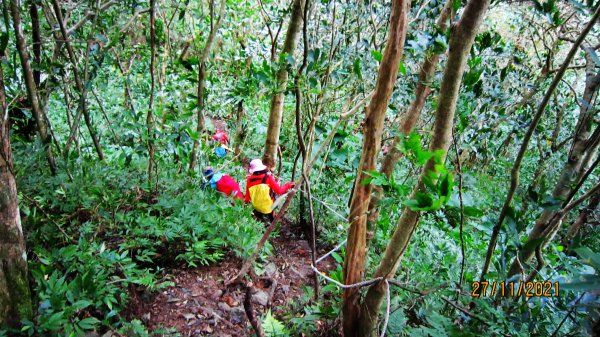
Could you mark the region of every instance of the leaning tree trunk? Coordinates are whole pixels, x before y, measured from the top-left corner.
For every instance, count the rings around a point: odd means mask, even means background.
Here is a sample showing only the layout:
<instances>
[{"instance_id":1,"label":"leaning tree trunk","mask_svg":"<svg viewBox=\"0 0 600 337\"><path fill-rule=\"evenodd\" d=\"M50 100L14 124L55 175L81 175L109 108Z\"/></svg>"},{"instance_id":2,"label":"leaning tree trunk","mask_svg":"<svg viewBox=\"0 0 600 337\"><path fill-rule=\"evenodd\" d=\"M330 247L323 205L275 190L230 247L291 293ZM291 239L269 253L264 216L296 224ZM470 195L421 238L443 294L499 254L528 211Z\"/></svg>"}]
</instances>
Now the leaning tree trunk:
<instances>
[{"instance_id":1,"label":"leaning tree trunk","mask_svg":"<svg viewBox=\"0 0 600 337\"><path fill-rule=\"evenodd\" d=\"M380 149L384 119L396 79L400 61L402 57L407 28L407 16L410 6L410 0L392 1L392 9L387 43L381 63L374 94L367 109L364 124L364 139L359 167L355 181L354 192L351 202L349 220L350 225L344 263L344 284L354 284L362 281L365 267L367 213L372 189L372 185L360 183L367 177L365 172L375 170L377 155ZM350 288L343 291L343 330L346 337L367 335L359 333L360 321L360 288Z\"/></svg>"},{"instance_id":2,"label":"leaning tree trunk","mask_svg":"<svg viewBox=\"0 0 600 337\"><path fill-rule=\"evenodd\" d=\"M10 143L10 130L4 86L2 67L0 67L0 327L6 325L16 327L22 319L30 319L32 315L32 306L27 274L27 263L24 239L20 219ZM0 53L0 60L4 60L4 52L3 49Z\"/></svg>"},{"instance_id":3,"label":"leaning tree trunk","mask_svg":"<svg viewBox=\"0 0 600 337\"><path fill-rule=\"evenodd\" d=\"M489 4L490 0L470 0L466 6L459 22L453 26L449 46L449 54L442 80L432 139L430 145L430 151L442 151L444 158L452 142L452 134L454 114L464 71L470 50L479 27ZM385 251L384 256L373 277L383 277L387 279L393 278L416 227L419 213L405 207L395 231ZM385 282L378 282L369 288L361 311L359 331L359 336L367 336L375 330L380 306L384 298L386 286ZM435 163L432 158L427 163L415 188L412 195L425 190L423 181L431 172L435 172Z\"/></svg>"},{"instance_id":4,"label":"leaning tree trunk","mask_svg":"<svg viewBox=\"0 0 600 337\"><path fill-rule=\"evenodd\" d=\"M272 96L265 148L263 156L263 161L267 167L273 168L276 162L278 146L283 114L284 98L288 80L288 72L286 66L283 64L277 75L277 90ZM302 20L303 12L303 8L305 4L305 0L294 0L289 25L287 31L282 53L292 56L295 50Z\"/></svg>"},{"instance_id":5,"label":"leaning tree trunk","mask_svg":"<svg viewBox=\"0 0 600 337\"><path fill-rule=\"evenodd\" d=\"M65 157L69 154L70 145L77 136L78 128L81 115L83 116L97 153L100 160L104 160L104 155L98 138L96 132L94 131L86 104L87 102L87 92L86 83L88 80L88 75L87 68L89 60L89 50L86 50L85 68L82 80L77 69L77 58L70 42L68 32L64 24L64 20L58 0L53 0L52 2L53 8L55 13L65 46L67 50L69 58L73 66L73 70L76 86L79 92L80 97L79 101L78 112L73 123L72 129L64 149Z\"/></svg>"},{"instance_id":6,"label":"leaning tree trunk","mask_svg":"<svg viewBox=\"0 0 600 337\"><path fill-rule=\"evenodd\" d=\"M206 63L217 33L223 18L226 0L222 0L219 11L219 16L215 24L211 28L206 44L202 52L198 68L197 104L197 129L196 127L197 137L201 136L205 129L203 108L204 110L204 95L206 79ZM199 139L195 139L190 157L189 171L192 173L197 165L197 153L199 146Z\"/></svg>"},{"instance_id":7,"label":"leaning tree trunk","mask_svg":"<svg viewBox=\"0 0 600 337\"><path fill-rule=\"evenodd\" d=\"M553 191L552 195L555 200L565 200L570 196L580 181L592 157L597 151L600 141L599 137L591 131L596 111L593 107L600 85L600 73L595 73L596 64L589 48L584 48L586 52L586 80L582 104L580 106L580 113L574 134L572 145L558 181ZM553 223L557 223L561 221L550 221L559 213L555 210L545 209L537 220L529 235L527 242L524 246L528 247L540 245L543 247L550 242L560 227L548 228ZM509 270L509 276L519 273L521 269L519 265L528 262L534 255L536 249L521 249L519 253L520 264L515 259Z\"/></svg>"},{"instance_id":8,"label":"leaning tree trunk","mask_svg":"<svg viewBox=\"0 0 600 337\"><path fill-rule=\"evenodd\" d=\"M46 153L47 160L52 174L56 174L56 165L51 146L51 138L48 128L47 119L44 112L41 108L39 102L37 88L31 67L29 63L28 51L23 33L20 16L19 0L12 0L10 3L11 11L13 18L13 23L17 48L23 70L23 75L27 90L28 97L31 104L33 114L37 124L39 134Z\"/></svg>"},{"instance_id":9,"label":"leaning tree trunk","mask_svg":"<svg viewBox=\"0 0 600 337\"><path fill-rule=\"evenodd\" d=\"M432 77L439 62L440 54L427 54L419 74L417 87L415 91L415 98L409 107L399 124L399 131L404 135L410 134L419 118L427 97L431 93ZM382 173L389 179L391 176L394 168L401 156L401 152L398 147L401 141L401 136L395 136L390 147L389 151L384 157L380 169L380 173ZM379 186L374 186L369 205L368 228L370 232L374 231L379 215L380 209L377 204L383 196L383 189ZM446 31L448 24L448 20L450 16L453 2L448 0L441 11L437 24L441 31ZM371 233L370 237L374 236Z\"/></svg>"}]
</instances>

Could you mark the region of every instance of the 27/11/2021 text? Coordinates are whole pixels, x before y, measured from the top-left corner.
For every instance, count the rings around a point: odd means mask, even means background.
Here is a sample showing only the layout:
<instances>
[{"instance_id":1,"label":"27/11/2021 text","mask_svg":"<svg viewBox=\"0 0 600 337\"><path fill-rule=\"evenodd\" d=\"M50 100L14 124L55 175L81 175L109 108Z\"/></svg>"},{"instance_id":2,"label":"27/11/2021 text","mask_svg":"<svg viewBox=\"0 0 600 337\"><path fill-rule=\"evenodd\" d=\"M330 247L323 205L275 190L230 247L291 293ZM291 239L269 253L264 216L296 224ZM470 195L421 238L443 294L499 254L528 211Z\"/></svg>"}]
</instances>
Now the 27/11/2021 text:
<instances>
[{"instance_id":1,"label":"27/11/2021 text","mask_svg":"<svg viewBox=\"0 0 600 337\"><path fill-rule=\"evenodd\" d=\"M486 281L478 282L477 281L472 283L472 290L471 295L474 297L494 296L507 297L521 296L530 297L555 297L559 296L559 282L537 282L539 281L531 282L495 282L497 281L490 282Z\"/></svg>"}]
</instances>

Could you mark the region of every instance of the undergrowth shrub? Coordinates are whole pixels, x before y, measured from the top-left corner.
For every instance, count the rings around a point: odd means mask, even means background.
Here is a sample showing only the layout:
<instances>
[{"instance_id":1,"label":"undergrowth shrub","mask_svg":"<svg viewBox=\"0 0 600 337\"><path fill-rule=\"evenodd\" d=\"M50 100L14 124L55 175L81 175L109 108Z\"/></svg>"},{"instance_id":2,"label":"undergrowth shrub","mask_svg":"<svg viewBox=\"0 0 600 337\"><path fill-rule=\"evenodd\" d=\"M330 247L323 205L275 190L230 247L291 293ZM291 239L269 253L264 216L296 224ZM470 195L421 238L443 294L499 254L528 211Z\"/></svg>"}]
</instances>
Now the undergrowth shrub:
<instances>
[{"instance_id":1,"label":"undergrowth shrub","mask_svg":"<svg viewBox=\"0 0 600 337\"><path fill-rule=\"evenodd\" d=\"M125 314L133 292L152 292L172 284L163 268L173 266L180 268L200 266L218 262L228 254L239 257L248 257L262 233L262 225L254 220L248 207L217 192L200 189L200 180L168 171L162 172L158 185L148 186L145 177L137 162L127 166L107 162L81 161L75 173L52 177L20 174L20 190L28 192L20 194L24 228L29 246L29 268L34 286L32 290L37 309L34 319L24 322L22 333L31 336L81 336L91 329L100 332L110 330L117 334L132 336L153 336L159 332L148 332L140 321L127 322ZM162 329L160 335L170 334L174 331Z\"/></svg>"}]
</instances>

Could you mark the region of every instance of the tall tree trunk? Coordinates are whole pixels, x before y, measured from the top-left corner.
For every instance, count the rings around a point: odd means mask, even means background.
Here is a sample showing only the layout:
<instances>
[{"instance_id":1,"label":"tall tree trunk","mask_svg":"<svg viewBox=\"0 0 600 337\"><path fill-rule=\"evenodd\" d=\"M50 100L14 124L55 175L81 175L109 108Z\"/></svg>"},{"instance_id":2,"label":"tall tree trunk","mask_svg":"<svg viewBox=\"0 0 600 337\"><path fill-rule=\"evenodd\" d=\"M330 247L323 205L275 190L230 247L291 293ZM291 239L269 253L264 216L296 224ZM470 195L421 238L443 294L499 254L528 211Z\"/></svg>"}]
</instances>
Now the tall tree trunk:
<instances>
[{"instance_id":1,"label":"tall tree trunk","mask_svg":"<svg viewBox=\"0 0 600 337\"><path fill-rule=\"evenodd\" d=\"M597 154L599 140L594 138L591 130L594 123L594 115L596 111L593 107L600 85L600 73L595 72L596 64L589 49L585 48L586 52L586 82L583 97L583 101L580 105L580 113L574 134L573 141L567 160L563 168L559 179L553 191L552 195L555 200L565 200L571 195L574 190L574 186L578 185L589 163L585 161L593 158L588 153ZM537 220L533 228L529 234L528 241L524 246L532 246L527 244L536 241L543 247L550 242L558 230L560 226L553 228L549 228L554 221L550 221L559 213L555 210L545 209ZM520 264L527 262L534 256L535 249L522 250L519 253ZM509 275L514 275L520 271L519 263L514 261L509 271Z\"/></svg>"},{"instance_id":2,"label":"tall tree trunk","mask_svg":"<svg viewBox=\"0 0 600 337\"><path fill-rule=\"evenodd\" d=\"M490 0L470 0L465 8L459 22L453 26L449 46L449 54L441 84L438 107L429 151L442 151L444 158L452 142L452 131L455 110L464 71L470 50L477 32L489 5ZM416 227L419 213L405 207L390 241L387 246L382 260L373 277L383 277L387 279L393 278ZM360 318L360 336L366 336L373 332L377 322L380 306L385 294L386 282L378 282L369 288L364 301ZM435 163L432 158L425 166L418 183L413 192L413 199L416 192L424 191L424 185L423 181L431 172L435 172Z\"/></svg>"},{"instance_id":3,"label":"tall tree trunk","mask_svg":"<svg viewBox=\"0 0 600 337\"><path fill-rule=\"evenodd\" d=\"M480 278L483 280L488 271L502 225L507 214L513 197L519 184L520 166L532 135L538 124L549 102L551 96L561 80L569 64L587 35L595 24L600 16L600 7L598 7L595 13L571 48L569 52L555 76L538 107L535 115L527 131L512 168L510 186L496 225L493 228Z\"/></svg>"},{"instance_id":4,"label":"tall tree trunk","mask_svg":"<svg viewBox=\"0 0 600 337\"><path fill-rule=\"evenodd\" d=\"M206 77L206 64L213 44L223 18L225 8L226 0L221 0L219 15L211 29L204 48L202 52L198 67L198 76L197 99L198 106L197 109L197 129L196 127L197 137L201 136L205 129L203 108L204 110L204 96ZM199 139L196 139L193 144L190 161L189 169L190 173L194 171L197 164L197 154L199 146Z\"/></svg>"},{"instance_id":5,"label":"tall tree trunk","mask_svg":"<svg viewBox=\"0 0 600 337\"><path fill-rule=\"evenodd\" d=\"M27 274L27 261L25 247L20 218L10 142L10 132L6 98L4 89L3 70L0 66L0 326L6 325L16 327L22 319L30 319L32 315L32 306ZM0 61L4 61L5 54L3 49L0 53Z\"/></svg>"},{"instance_id":6,"label":"tall tree trunk","mask_svg":"<svg viewBox=\"0 0 600 337\"><path fill-rule=\"evenodd\" d=\"M283 114L284 98L288 80L288 72L285 65L279 71L277 75L277 91L273 94L270 107L270 111L263 161L267 167L274 168L277 156L277 149L279 145L279 138ZM294 0L292 8L291 16L287 31L282 53L292 56L295 50L302 20L303 12L302 10L305 4L305 0Z\"/></svg>"},{"instance_id":7,"label":"tall tree trunk","mask_svg":"<svg viewBox=\"0 0 600 337\"><path fill-rule=\"evenodd\" d=\"M39 102L37 88L31 67L29 63L27 48L23 33L21 22L19 5L18 0L11 0L10 2L13 19L13 24L15 33L16 45L23 70L23 75L27 90L28 97L31 104L33 114L37 124L39 134L46 153L46 157L52 174L56 175L56 165L51 146L51 139L47 123L47 119L44 112L41 108Z\"/></svg>"},{"instance_id":8,"label":"tall tree trunk","mask_svg":"<svg viewBox=\"0 0 600 337\"><path fill-rule=\"evenodd\" d=\"M419 118L427 97L431 93L432 77L439 62L440 54L427 54L420 71L418 78L418 84L415 93L415 98L402 118L398 129L404 135L410 134ZM384 173L388 180L391 176L394 168L401 156L401 151L397 148L401 141L401 136L395 136L389 151L384 157L380 169L380 173ZM374 186L369 205L368 228L369 231L374 231L379 215L380 210L377 204L383 196L383 189L379 186ZM440 31L445 31L447 28L453 2L448 0L444 6L441 12L437 22Z\"/></svg>"},{"instance_id":9,"label":"tall tree trunk","mask_svg":"<svg viewBox=\"0 0 600 337\"><path fill-rule=\"evenodd\" d=\"M379 70L374 94L367 109L364 124L364 139L359 167L357 173L348 221L350 225L344 263L344 284L354 284L362 281L365 267L367 214L372 185L360 183L366 178L365 172L375 170L377 156L380 148L385 116L397 76L400 61L402 57L407 28L407 16L410 6L410 0L392 1L392 8L387 42ZM343 330L346 337L367 335L359 332L360 323L360 288L350 288L343 291Z\"/></svg>"}]
</instances>

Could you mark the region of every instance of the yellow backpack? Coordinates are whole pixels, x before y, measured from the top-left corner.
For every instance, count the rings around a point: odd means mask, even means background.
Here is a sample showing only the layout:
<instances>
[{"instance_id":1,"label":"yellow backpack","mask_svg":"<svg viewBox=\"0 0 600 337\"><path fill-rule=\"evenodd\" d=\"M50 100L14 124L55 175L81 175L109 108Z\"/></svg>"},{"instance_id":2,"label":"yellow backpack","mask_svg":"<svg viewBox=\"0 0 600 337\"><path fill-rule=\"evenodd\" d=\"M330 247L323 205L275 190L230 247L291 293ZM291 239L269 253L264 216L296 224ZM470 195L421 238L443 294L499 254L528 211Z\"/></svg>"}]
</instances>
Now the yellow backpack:
<instances>
[{"instance_id":1,"label":"yellow backpack","mask_svg":"<svg viewBox=\"0 0 600 337\"><path fill-rule=\"evenodd\" d=\"M272 211L272 206L273 202L270 195L270 188L265 182L267 178L266 174L261 184L255 185L249 188L250 199L253 206L256 210L264 214L270 214Z\"/></svg>"}]
</instances>

